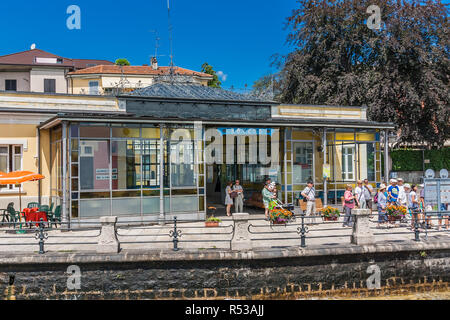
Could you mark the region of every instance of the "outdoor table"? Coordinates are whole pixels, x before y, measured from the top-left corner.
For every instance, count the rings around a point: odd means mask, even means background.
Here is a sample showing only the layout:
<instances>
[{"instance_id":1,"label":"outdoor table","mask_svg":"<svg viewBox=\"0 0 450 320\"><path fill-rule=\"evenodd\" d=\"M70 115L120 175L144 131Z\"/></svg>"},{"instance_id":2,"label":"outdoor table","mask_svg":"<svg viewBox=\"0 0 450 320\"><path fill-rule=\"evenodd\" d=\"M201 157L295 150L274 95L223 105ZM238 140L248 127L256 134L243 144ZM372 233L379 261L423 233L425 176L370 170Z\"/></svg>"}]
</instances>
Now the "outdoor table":
<instances>
[{"instance_id":1,"label":"outdoor table","mask_svg":"<svg viewBox=\"0 0 450 320\"><path fill-rule=\"evenodd\" d=\"M34 208L28 209L30 208L25 208L24 211L25 217L25 221L28 222L39 222L41 221L40 219L42 218L44 222L48 222L46 212L42 212L38 211L38 208ZM38 225L40 224L36 223L36 226L40 226Z\"/></svg>"}]
</instances>

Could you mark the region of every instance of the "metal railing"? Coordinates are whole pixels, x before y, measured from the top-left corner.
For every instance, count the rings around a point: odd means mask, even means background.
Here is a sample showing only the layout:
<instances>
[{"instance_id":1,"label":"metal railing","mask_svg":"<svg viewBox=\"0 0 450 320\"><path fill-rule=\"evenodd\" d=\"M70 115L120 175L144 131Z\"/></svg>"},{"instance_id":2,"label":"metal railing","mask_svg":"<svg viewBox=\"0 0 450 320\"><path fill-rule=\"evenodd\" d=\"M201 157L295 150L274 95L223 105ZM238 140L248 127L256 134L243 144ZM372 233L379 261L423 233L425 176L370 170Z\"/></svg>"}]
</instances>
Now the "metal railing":
<instances>
[{"instance_id":1,"label":"metal railing","mask_svg":"<svg viewBox=\"0 0 450 320\"><path fill-rule=\"evenodd\" d=\"M179 243L229 243L231 251L235 232L236 222L232 220L215 227L208 227L197 224L203 221L181 220L174 216L173 220L150 222L128 220L116 223L115 236L120 238L120 244L168 244L174 252L180 250ZM89 221L77 222L79 227L75 228L68 222L58 222L54 229L53 224L42 220L40 221L16 222L2 222L2 226L13 227L0 229L5 233L0 235L0 252L2 247L10 245L25 246L37 246L40 255L46 252L45 247L61 245L98 245L97 239L101 233L101 223L97 221ZM294 246L307 247L307 240L351 237L354 229L346 227L336 227L343 224L343 220L317 222L316 218L322 220L321 216L306 216L304 212L295 216L292 221L283 225L275 225L259 218L250 217L247 222L247 231L252 242L263 241L281 241L294 240ZM423 241L429 240L429 235L450 235L450 229L431 230L423 226L419 217L419 213L415 213L414 224L411 228L412 221L397 221L390 224L404 227L410 224L410 228L397 229L393 228L380 229L376 224L378 220L378 213L373 212L370 221L370 229L374 231L372 236L412 235L402 240ZM425 222L440 221L446 225L450 212L426 212L423 218ZM22 240L16 243L7 243L7 239ZM351 220L355 222L355 216L351 215ZM58 241L49 243L50 239ZM12 234L7 237L3 234ZM61 232L50 232L57 230ZM85 230L86 234L82 234Z\"/></svg>"}]
</instances>

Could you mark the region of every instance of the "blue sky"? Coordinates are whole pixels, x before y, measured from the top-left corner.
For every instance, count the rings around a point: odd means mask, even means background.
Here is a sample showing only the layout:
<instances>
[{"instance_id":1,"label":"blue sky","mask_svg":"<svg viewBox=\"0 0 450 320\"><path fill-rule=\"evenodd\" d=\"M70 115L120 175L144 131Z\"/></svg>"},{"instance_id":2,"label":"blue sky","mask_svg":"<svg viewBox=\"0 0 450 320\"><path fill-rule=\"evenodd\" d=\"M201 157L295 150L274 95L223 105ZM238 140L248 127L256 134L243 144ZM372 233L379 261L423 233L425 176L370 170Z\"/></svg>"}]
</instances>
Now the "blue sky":
<instances>
[{"instance_id":1,"label":"blue sky","mask_svg":"<svg viewBox=\"0 0 450 320\"><path fill-rule=\"evenodd\" d=\"M169 65L169 45L167 9L167 0L131 0L127 1L97 0L23 0L21 1L2 1L0 8L0 26L3 31L0 55L27 50L33 42L41 49L70 58L86 58L107 59L113 61L117 58L127 58L134 65L148 64L155 51L155 34L151 30L158 30L160 39L159 58L160 65ZM213 66L216 71L222 71L226 78L222 85L226 88L232 86L243 89L246 83L250 88L254 81L266 74L276 71L270 64L272 55L277 53L284 55L293 50L285 43L288 31L283 28L286 20L296 6L296 0L170 0L173 26L174 62L179 66L200 71L202 63L207 62ZM69 16L66 12L68 5L77 4L81 10L81 30L69 30L66 26L66 21ZM444 0L448 4L450 0Z\"/></svg>"},{"instance_id":2,"label":"blue sky","mask_svg":"<svg viewBox=\"0 0 450 320\"><path fill-rule=\"evenodd\" d=\"M0 13L0 26L4 31L0 48L0 55L27 50L33 42L37 48L70 58L86 58L107 59L113 61L117 58L127 58L134 65L148 64L155 51L155 34L151 30L158 30L160 41L159 56L160 65L169 65L169 49L167 0L123 1L100 0L40 1L23 0L2 2ZM210 0L170 0L173 26L174 60L176 65L199 71L204 62L211 64L216 71L222 71L226 78L223 82L224 87L244 88L245 83L251 86L256 79L275 70L270 66L271 56L276 53L285 54L292 50L285 43L288 31L284 29L285 20L295 6L296 0L267 1L263 0L228 0L224 1ZM81 10L81 30L69 30L66 26L66 21L69 16L66 12L68 5L77 4Z\"/></svg>"}]
</instances>

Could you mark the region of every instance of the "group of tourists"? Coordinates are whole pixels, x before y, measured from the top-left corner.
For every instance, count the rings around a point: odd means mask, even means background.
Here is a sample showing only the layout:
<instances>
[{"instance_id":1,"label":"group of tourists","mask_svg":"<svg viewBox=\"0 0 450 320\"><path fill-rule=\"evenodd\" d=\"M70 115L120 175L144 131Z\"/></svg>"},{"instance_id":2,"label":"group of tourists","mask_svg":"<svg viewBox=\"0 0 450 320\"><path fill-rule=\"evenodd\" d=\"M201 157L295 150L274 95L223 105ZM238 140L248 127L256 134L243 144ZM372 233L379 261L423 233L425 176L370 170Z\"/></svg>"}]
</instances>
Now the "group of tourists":
<instances>
[{"instance_id":1,"label":"group of tourists","mask_svg":"<svg viewBox=\"0 0 450 320\"><path fill-rule=\"evenodd\" d=\"M402 177L397 179L391 179L389 187L381 183L377 196L378 222L380 226L384 224L388 223L388 219L386 210L389 205L395 205L404 207L407 209L407 213L405 217L411 224L411 229L415 228L416 219L417 219L417 223L425 228L429 228L433 227L430 216L426 214L433 209L429 206L425 206L425 193L424 184L420 185L420 193L417 185L404 184ZM448 215L445 215L445 228L449 229L449 219ZM439 220L438 230L442 223L442 214L438 214ZM446 212L448 204L443 204L442 209Z\"/></svg>"},{"instance_id":2,"label":"group of tourists","mask_svg":"<svg viewBox=\"0 0 450 320\"><path fill-rule=\"evenodd\" d=\"M343 227L352 227L353 223L351 213L352 209L357 208L372 208L372 199L373 187L369 183L368 178L363 181L361 180L357 181L357 186L354 192L352 185L348 184L346 187L344 194L344 198L343 209L345 214L344 217ZM316 192L313 181L308 181L307 185L301 194L306 202L306 210L305 214L311 218L311 222L315 223L316 209Z\"/></svg>"},{"instance_id":3,"label":"group of tourists","mask_svg":"<svg viewBox=\"0 0 450 320\"><path fill-rule=\"evenodd\" d=\"M343 206L344 216L343 227L353 227L352 210L356 208L373 210L373 204L376 204L378 215L378 222L379 226L383 225L388 223L387 209L389 205L394 205L405 207L407 211L406 219L411 223L411 228L415 228L415 223L416 215L419 224L427 228L432 228L431 217L426 214L427 209L425 206L423 185L421 185L420 193L417 185L404 184L403 178L390 179L390 185L381 184L374 197L374 188L369 183L368 179L358 180L356 188L353 191L353 186L349 184L346 185L343 199ZM231 182L227 183L225 202L227 216L231 216L231 208L234 204L236 212L243 212L244 190L237 179L234 184ZM314 223L316 215L316 191L314 187L314 182L310 180L301 194L306 202L306 214ZM272 200L277 198L277 193L276 184L267 178L262 191L262 199L265 211L265 219L269 221L269 205ZM445 214L445 228L449 229L449 217ZM442 221L442 215L438 213L439 219L439 229ZM448 210L448 203L441 208L444 211Z\"/></svg>"}]
</instances>

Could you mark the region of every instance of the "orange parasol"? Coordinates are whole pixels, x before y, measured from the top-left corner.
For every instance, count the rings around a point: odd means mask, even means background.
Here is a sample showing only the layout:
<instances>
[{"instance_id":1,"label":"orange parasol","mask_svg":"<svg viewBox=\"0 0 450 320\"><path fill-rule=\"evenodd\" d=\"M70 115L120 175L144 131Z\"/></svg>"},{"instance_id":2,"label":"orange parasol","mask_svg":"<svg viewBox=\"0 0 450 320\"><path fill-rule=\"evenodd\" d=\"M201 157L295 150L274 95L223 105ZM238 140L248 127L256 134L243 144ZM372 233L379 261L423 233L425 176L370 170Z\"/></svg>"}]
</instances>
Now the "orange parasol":
<instances>
[{"instance_id":1,"label":"orange parasol","mask_svg":"<svg viewBox=\"0 0 450 320\"><path fill-rule=\"evenodd\" d=\"M28 171L15 171L2 175L0 172L0 185L15 184L19 184L19 188L20 208L20 213L21 211L21 188L20 184L24 182L31 181L36 181L41 180L45 178L43 175L35 173Z\"/></svg>"}]
</instances>

